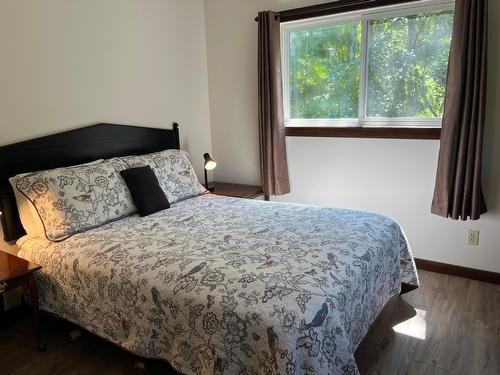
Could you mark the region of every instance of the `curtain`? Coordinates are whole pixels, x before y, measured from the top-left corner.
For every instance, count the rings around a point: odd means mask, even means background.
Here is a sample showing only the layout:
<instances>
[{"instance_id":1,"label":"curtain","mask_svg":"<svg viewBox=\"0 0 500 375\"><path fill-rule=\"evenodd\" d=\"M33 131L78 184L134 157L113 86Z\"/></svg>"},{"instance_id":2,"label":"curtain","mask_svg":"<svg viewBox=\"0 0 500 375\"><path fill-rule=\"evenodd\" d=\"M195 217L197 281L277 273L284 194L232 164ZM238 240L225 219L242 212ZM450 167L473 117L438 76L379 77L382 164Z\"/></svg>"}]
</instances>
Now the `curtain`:
<instances>
[{"instance_id":1,"label":"curtain","mask_svg":"<svg viewBox=\"0 0 500 375\"><path fill-rule=\"evenodd\" d=\"M431 211L435 214L457 220L477 219L487 211L482 191L481 178L483 131L485 119L487 68L487 0L456 0L454 21L445 98L443 120L435 188Z\"/></svg>"},{"instance_id":2,"label":"curtain","mask_svg":"<svg viewBox=\"0 0 500 375\"><path fill-rule=\"evenodd\" d=\"M275 17L275 13L268 11L259 13L258 18L258 74L259 128L261 171L263 189L265 196L286 194L290 192L286 151L282 85L280 44L280 23Z\"/></svg>"}]
</instances>

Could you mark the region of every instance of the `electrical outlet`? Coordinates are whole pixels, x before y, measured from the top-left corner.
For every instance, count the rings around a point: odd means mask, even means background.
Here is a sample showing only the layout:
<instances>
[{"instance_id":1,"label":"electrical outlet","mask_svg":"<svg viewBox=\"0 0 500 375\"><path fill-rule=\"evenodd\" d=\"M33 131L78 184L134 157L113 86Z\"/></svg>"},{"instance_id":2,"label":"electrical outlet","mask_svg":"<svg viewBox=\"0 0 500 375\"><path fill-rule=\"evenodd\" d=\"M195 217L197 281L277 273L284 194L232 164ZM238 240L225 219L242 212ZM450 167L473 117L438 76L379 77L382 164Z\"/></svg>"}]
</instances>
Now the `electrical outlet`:
<instances>
[{"instance_id":1,"label":"electrical outlet","mask_svg":"<svg viewBox=\"0 0 500 375\"><path fill-rule=\"evenodd\" d=\"M471 228L468 232L468 245L471 246L478 246L479 244L479 230L472 230Z\"/></svg>"}]
</instances>

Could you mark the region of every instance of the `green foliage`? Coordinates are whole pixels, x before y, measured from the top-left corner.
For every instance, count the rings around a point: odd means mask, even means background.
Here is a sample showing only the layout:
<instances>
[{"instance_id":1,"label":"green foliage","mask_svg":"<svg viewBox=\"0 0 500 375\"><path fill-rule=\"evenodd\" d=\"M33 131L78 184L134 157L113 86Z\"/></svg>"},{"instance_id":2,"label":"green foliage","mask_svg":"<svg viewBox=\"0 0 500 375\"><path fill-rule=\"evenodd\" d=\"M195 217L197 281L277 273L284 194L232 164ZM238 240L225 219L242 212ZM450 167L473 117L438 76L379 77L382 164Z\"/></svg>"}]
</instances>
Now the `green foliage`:
<instances>
[{"instance_id":1,"label":"green foliage","mask_svg":"<svg viewBox=\"0 0 500 375\"><path fill-rule=\"evenodd\" d=\"M350 118L357 117L358 110L359 72L361 48L361 22L357 21L319 28L290 32L290 86L291 118Z\"/></svg>"},{"instance_id":2,"label":"green foliage","mask_svg":"<svg viewBox=\"0 0 500 375\"><path fill-rule=\"evenodd\" d=\"M399 117L438 118L442 117L446 78L453 20L453 11L420 14L412 16L379 19L369 23L368 56L367 113L367 117Z\"/></svg>"},{"instance_id":3,"label":"green foliage","mask_svg":"<svg viewBox=\"0 0 500 375\"><path fill-rule=\"evenodd\" d=\"M386 18L368 21L367 81L366 117L402 117L435 118L442 117L448 60L453 21L453 11L443 11L409 16ZM290 32L290 117L315 119L320 118L358 118L360 73L362 26L360 21L352 21L321 27Z\"/></svg>"}]
</instances>

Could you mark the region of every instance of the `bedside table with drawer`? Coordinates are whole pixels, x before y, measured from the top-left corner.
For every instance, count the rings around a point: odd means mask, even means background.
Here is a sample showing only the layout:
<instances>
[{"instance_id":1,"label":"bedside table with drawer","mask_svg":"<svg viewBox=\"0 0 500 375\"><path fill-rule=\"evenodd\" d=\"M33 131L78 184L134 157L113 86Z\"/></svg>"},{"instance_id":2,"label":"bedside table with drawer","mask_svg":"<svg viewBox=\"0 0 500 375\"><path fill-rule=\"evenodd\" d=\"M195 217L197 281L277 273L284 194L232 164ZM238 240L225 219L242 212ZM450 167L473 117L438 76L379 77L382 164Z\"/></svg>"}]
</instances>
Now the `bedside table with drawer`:
<instances>
[{"instance_id":1,"label":"bedside table with drawer","mask_svg":"<svg viewBox=\"0 0 500 375\"><path fill-rule=\"evenodd\" d=\"M214 190L209 191L213 194L241 198L253 199L260 196L264 195L262 187L258 186L237 184L229 183L217 182L209 183L209 188Z\"/></svg>"},{"instance_id":2,"label":"bedside table with drawer","mask_svg":"<svg viewBox=\"0 0 500 375\"><path fill-rule=\"evenodd\" d=\"M40 351L45 351L46 348L41 339L39 320L38 295L38 288L33 273L41 269L41 266L27 261L23 259L3 251L0 251L0 314L4 313L3 293L20 286L25 286L29 289L31 300L35 334L37 346Z\"/></svg>"}]
</instances>

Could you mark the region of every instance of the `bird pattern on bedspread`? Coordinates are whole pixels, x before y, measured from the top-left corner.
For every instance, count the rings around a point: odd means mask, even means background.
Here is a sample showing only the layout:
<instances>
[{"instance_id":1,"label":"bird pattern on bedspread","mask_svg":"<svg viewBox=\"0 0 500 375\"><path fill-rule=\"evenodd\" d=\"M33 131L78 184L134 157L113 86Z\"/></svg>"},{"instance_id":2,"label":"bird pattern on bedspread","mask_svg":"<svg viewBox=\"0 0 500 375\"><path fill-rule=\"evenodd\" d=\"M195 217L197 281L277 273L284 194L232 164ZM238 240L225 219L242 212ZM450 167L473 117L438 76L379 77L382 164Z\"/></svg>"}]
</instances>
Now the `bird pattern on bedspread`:
<instances>
[{"instance_id":1,"label":"bird pattern on bedspread","mask_svg":"<svg viewBox=\"0 0 500 375\"><path fill-rule=\"evenodd\" d=\"M132 216L71 237L60 243L52 243L44 239L26 237L20 240L20 256L43 265L43 269L38 275L41 308L75 323L141 356L165 359L178 371L188 374L358 374L354 352L387 300L400 292L401 282L417 287L418 281L413 259L405 237L398 224L384 216L357 211L236 199L207 194L175 204L169 209L144 218Z\"/></svg>"}]
</instances>

